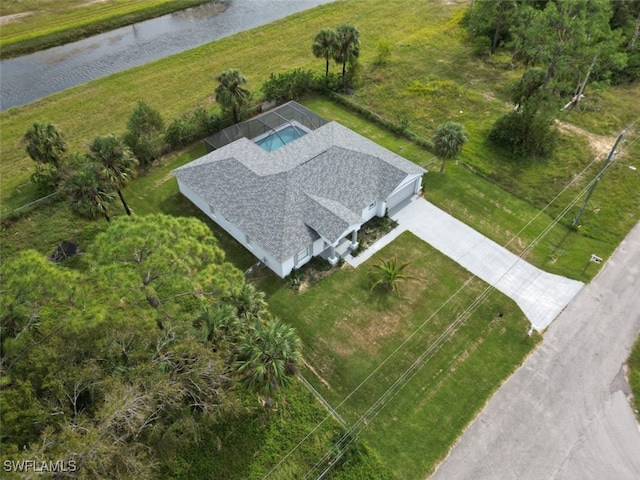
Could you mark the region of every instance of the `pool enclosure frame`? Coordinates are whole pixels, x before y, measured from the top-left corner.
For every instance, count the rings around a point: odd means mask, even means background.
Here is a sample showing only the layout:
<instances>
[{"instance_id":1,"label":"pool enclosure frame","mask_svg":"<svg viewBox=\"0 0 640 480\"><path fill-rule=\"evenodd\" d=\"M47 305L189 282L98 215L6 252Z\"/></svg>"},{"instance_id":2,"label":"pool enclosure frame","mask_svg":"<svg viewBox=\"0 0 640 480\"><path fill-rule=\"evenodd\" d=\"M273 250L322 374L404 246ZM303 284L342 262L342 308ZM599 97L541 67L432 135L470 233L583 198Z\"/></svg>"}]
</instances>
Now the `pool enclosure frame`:
<instances>
[{"instance_id":1,"label":"pool enclosure frame","mask_svg":"<svg viewBox=\"0 0 640 480\"><path fill-rule=\"evenodd\" d=\"M263 138L267 135L275 135L279 137L278 132L289 125L297 131L301 130L312 131L328 123L324 118L295 102L291 101L243 122L231 126L205 139L206 153L219 149L241 138L247 138L252 140Z\"/></svg>"}]
</instances>

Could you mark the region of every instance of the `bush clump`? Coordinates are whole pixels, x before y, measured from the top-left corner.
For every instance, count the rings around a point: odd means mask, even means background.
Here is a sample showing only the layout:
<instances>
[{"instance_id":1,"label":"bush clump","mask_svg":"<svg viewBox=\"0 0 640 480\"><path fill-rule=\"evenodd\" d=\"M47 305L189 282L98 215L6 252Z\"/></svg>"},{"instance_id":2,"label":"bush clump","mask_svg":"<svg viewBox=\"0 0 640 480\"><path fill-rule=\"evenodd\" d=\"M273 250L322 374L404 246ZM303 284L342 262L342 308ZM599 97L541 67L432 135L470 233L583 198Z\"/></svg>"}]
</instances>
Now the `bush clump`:
<instances>
[{"instance_id":1,"label":"bush clump","mask_svg":"<svg viewBox=\"0 0 640 480\"><path fill-rule=\"evenodd\" d=\"M290 71L276 74L271 73L269 78L262 86L262 91L266 100L271 101L284 101L297 100L306 94L314 90L318 90L318 81L314 76L312 71L298 68ZM323 77L322 82L325 82Z\"/></svg>"},{"instance_id":2,"label":"bush clump","mask_svg":"<svg viewBox=\"0 0 640 480\"><path fill-rule=\"evenodd\" d=\"M513 111L499 118L494 124L489 134L489 139L495 144L511 151L515 156L522 157L530 155L543 157L551 154L556 146L558 138L558 133L553 127L553 117L544 114L528 115L526 111Z\"/></svg>"},{"instance_id":3,"label":"bush clump","mask_svg":"<svg viewBox=\"0 0 640 480\"><path fill-rule=\"evenodd\" d=\"M175 150L184 147L204 138L220 130L221 126L221 120L215 113L209 112L203 107L198 107L194 111L186 113L172 121L165 131L164 140L171 150Z\"/></svg>"}]
</instances>

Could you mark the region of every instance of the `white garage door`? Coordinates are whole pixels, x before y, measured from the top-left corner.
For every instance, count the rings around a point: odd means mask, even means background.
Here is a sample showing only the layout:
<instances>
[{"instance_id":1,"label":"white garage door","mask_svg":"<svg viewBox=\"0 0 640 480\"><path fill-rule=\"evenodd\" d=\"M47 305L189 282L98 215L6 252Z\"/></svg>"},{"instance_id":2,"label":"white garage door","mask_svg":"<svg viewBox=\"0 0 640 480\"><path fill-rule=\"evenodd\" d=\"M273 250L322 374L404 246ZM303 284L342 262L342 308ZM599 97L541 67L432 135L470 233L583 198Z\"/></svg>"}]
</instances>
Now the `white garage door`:
<instances>
[{"instance_id":1,"label":"white garage door","mask_svg":"<svg viewBox=\"0 0 640 480\"><path fill-rule=\"evenodd\" d=\"M416 187L416 182L420 180L418 179L409 183L388 198L387 203L387 209L391 209L400 203L404 200L412 196L415 191Z\"/></svg>"}]
</instances>

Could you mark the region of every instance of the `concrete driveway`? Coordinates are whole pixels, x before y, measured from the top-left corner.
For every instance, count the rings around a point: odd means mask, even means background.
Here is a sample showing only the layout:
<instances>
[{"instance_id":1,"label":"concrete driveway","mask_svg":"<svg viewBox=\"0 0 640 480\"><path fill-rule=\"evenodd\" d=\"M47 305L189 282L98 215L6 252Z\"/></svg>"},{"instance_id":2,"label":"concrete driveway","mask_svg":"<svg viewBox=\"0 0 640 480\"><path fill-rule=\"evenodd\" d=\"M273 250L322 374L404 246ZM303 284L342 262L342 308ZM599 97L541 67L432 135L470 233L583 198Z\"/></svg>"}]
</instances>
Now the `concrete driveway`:
<instances>
[{"instance_id":1,"label":"concrete driveway","mask_svg":"<svg viewBox=\"0 0 640 480\"><path fill-rule=\"evenodd\" d=\"M640 430L628 401L630 393L623 365L640 328L640 222L622 243L594 280L582 290L546 332L542 344L501 388L462 436L447 458L433 476L431 480L539 480L544 479L567 480L636 480L640 478Z\"/></svg>"},{"instance_id":2,"label":"concrete driveway","mask_svg":"<svg viewBox=\"0 0 640 480\"><path fill-rule=\"evenodd\" d=\"M399 226L356 258L348 257L344 259L353 266L357 266L368 259L371 255L390 242L404 231L409 231L458 263L472 273L511 298L516 302L537 331L542 331L551 323L581 289L583 283L545 272L533 266L473 229L420 197L415 197L408 202L401 204L395 212L391 212L390 216L399 222Z\"/></svg>"}]
</instances>

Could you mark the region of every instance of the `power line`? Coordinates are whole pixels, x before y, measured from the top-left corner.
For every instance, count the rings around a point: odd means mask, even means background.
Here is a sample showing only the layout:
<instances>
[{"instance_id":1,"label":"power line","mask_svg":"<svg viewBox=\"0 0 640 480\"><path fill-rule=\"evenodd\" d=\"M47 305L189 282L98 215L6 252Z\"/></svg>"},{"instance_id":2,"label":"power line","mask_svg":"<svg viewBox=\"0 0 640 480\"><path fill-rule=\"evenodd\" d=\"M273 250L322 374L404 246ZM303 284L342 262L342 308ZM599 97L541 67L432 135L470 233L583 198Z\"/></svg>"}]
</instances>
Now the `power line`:
<instances>
[{"instance_id":1,"label":"power line","mask_svg":"<svg viewBox=\"0 0 640 480\"><path fill-rule=\"evenodd\" d=\"M342 445L347 437L352 438L347 446L355 440L353 436L355 426L362 424L368 414L375 411L375 407L385 400L398 386L398 381L407 377L410 371L416 370L402 386L406 384L420 369L416 367L421 364L432 347L439 346L433 352L437 352L442 344L450 337L444 336L451 331L451 336L456 332L458 327L471 315L495 288L490 285L480 294L476 298L468 308L460 315L454 321L420 356L394 383L341 438L327 454L312 468L311 473L324 461L328 460L336 445ZM399 351L436 315L465 288L476 277L472 276L455 292L429 317L419 326L361 382L334 408L337 410L366 383ZM587 184L560 213L543 230L519 255L519 260L507 270L503 276L507 273L547 235L578 201L583 194L592 186L595 179ZM541 209L508 241L504 244L504 248L511 243L542 214L561 196L599 159L597 155L572 180ZM272 468L262 479L267 478L288 458L321 426L332 416L328 415L317 425ZM627 130L640 121L640 117L623 129ZM440 345L436 343L445 338ZM637 138L632 144L639 140Z\"/></svg>"},{"instance_id":2,"label":"power line","mask_svg":"<svg viewBox=\"0 0 640 480\"><path fill-rule=\"evenodd\" d=\"M338 409L376 373L385 364L417 334L424 326L429 321L466 287L475 277L472 276L452 295L399 346L377 367L348 395L334 408ZM591 181L576 198L564 209L562 214L550 223L550 227L545 228L542 233L535 239L529 245L520 255L520 259L534 247L540 239L550 231L577 201L582 194L591 186ZM569 188L578 177L577 176L541 210L510 240L504 245L506 246L512 241L552 204L561 195ZM267 478L274 471L314 432L331 416L328 416L308 434L262 478ZM341 445L348 436L353 434L354 430L352 426L336 444ZM320 465L335 450L335 446L315 465ZM475 304L479 297L485 294L488 290L494 288L490 286L472 302L472 306ZM594 158L583 170L580 175L586 171L598 158ZM362 415L355 425L358 425L365 417ZM464 313L457 318L466 319ZM447 332L451 329L451 325L444 331ZM379 399L374 406L381 400ZM365 414L371 410L371 407ZM457 320L452 324L456 324ZM406 372L401 377L405 376Z\"/></svg>"},{"instance_id":3,"label":"power line","mask_svg":"<svg viewBox=\"0 0 640 480\"><path fill-rule=\"evenodd\" d=\"M469 307L452 322L447 328L414 362L374 403L312 468L308 471L304 478L309 478L315 470L331 460L332 456L339 456L357 439L357 435L375 418L386 404L397 395L402 388L411 380L426 363L457 331L463 324L495 289L494 285L489 285L472 303ZM496 284L534 247L561 219L577 202L584 192L591 187L591 181L563 210L562 214L552 221L527 247L512 266L495 282Z\"/></svg>"}]
</instances>

